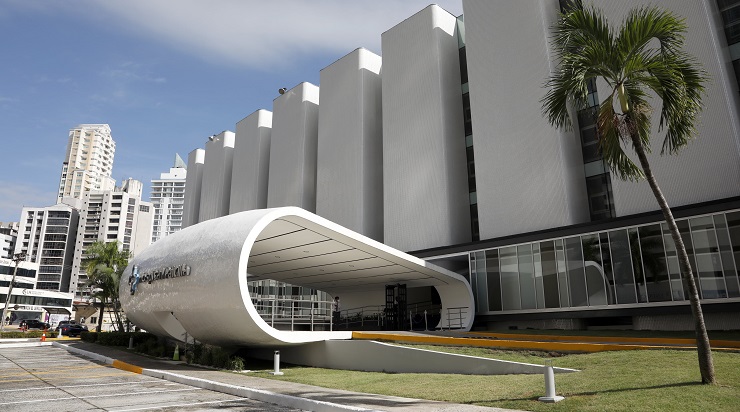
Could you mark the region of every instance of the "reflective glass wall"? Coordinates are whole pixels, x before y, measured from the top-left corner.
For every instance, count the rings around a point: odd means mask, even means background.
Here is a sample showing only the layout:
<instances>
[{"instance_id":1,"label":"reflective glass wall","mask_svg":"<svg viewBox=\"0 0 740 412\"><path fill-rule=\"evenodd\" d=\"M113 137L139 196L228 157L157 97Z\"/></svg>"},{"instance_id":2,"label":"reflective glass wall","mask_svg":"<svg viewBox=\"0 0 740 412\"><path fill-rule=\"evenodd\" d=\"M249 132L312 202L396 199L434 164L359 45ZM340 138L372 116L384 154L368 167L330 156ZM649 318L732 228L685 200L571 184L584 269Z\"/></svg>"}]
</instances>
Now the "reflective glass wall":
<instances>
[{"instance_id":1,"label":"reflective glass wall","mask_svg":"<svg viewBox=\"0 0 740 412\"><path fill-rule=\"evenodd\" d=\"M688 288L681 277L675 245L665 222L642 225L485 250L470 253L470 281L474 291L477 313L537 309L602 306L679 301L688 301ZM740 210L676 220L690 260L702 299L740 298L740 284L738 280L740 257Z\"/></svg>"}]
</instances>

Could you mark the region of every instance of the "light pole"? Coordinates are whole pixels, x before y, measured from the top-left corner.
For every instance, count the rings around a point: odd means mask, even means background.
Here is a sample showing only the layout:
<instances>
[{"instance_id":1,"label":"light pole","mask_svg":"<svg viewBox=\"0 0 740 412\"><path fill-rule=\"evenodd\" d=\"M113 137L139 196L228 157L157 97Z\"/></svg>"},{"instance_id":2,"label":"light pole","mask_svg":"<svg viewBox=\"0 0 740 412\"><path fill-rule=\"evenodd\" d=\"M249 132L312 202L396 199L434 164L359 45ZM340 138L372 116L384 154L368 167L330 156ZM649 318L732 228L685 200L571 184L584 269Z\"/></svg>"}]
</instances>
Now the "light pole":
<instances>
[{"instance_id":1,"label":"light pole","mask_svg":"<svg viewBox=\"0 0 740 412\"><path fill-rule=\"evenodd\" d=\"M7 295L6 300L2 313L2 318L0 318L0 331L4 331L5 321L7 310L10 303L13 288L19 264L21 261L25 261L26 257L26 253L24 252L14 254L12 261L13 260L15 263L15 267L13 273L12 279L10 283Z\"/></svg>"}]
</instances>

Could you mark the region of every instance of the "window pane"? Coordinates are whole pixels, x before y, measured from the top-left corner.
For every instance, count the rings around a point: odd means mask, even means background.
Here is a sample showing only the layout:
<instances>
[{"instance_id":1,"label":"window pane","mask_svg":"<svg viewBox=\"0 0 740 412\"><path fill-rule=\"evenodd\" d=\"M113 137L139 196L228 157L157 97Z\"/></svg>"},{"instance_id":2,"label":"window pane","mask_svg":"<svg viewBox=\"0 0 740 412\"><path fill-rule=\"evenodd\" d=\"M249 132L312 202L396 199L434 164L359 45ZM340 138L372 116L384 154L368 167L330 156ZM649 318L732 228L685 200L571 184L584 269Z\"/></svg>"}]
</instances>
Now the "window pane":
<instances>
[{"instance_id":1,"label":"window pane","mask_svg":"<svg viewBox=\"0 0 740 412\"><path fill-rule=\"evenodd\" d=\"M499 249L501 281L502 288L503 310L516 310L521 309L520 295L519 290L519 284L518 263L516 253L516 247L507 247Z\"/></svg>"},{"instance_id":2,"label":"window pane","mask_svg":"<svg viewBox=\"0 0 740 412\"><path fill-rule=\"evenodd\" d=\"M648 301L652 302L672 300L670 285L669 281L660 225L656 224L640 227L639 230L640 248L644 273L648 296Z\"/></svg>"},{"instance_id":3,"label":"window pane","mask_svg":"<svg viewBox=\"0 0 740 412\"><path fill-rule=\"evenodd\" d=\"M599 243L599 237L595 235L588 235L581 238L584 260L584 265L589 305L607 305L607 299L605 289L605 273L602 266L601 251Z\"/></svg>"},{"instance_id":4,"label":"window pane","mask_svg":"<svg viewBox=\"0 0 740 412\"><path fill-rule=\"evenodd\" d=\"M502 311L501 291L499 267L498 250L494 249L495 250L489 250L485 252L488 290L488 296L489 310L494 311Z\"/></svg>"},{"instance_id":5,"label":"window pane","mask_svg":"<svg viewBox=\"0 0 740 412\"><path fill-rule=\"evenodd\" d=\"M719 253L719 246L717 242L712 217L702 217L700 218L694 218L689 220L691 231L692 239L694 243L694 252L696 260L696 268L702 293L702 298L706 299L721 298L727 297L727 293L724 281L724 275L722 271L721 260Z\"/></svg>"},{"instance_id":6,"label":"window pane","mask_svg":"<svg viewBox=\"0 0 740 412\"><path fill-rule=\"evenodd\" d=\"M629 239L626 230L616 230L609 232L612 262L617 300L617 304L636 303L636 298Z\"/></svg>"},{"instance_id":7,"label":"window pane","mask_svg":"<svg viewBox=\"0 0 740 412\"><path fill-rule=\"evenodd\" d=\"M541 257L540 249L538 243L533 243L532 247L534 266L535 285L535 289L537 304L537 308L545 308L543 285Z\"/></svg>"},{"instance_id":8,"label":"window pane","mask_svg":"<svg viewBox=\"0 0 740 412\"><path fill-rule=\"evenodd\" d=\"M518 257L521 300L522 309L537 309L535 290L534 277L534 271L532 257L531 244L517 246Z\"/></svg>"},{"instance_id":9,"label":"window pane","mask_svg":"<svg viewBox=\"0 0 740 412\"><path fill-rule=\"evenodd\" d=\"M727 225L725 218L723 214L718 214L713 217L719 246L722 265L728 297L740 297L740 291L738 287L737 274L733 257Z\"/></svg>"},{"instance_id":10,"label":"window pane","mask_svg":"<svg viewBox=\"0 0 740 412\"><path fill-rule=\"evenodd\" d=\"M586 288L582 254L581 242L579 237L565 238L565 243L566 265L568 273L568 281L570 288L571 306L587 306L588 304Z\"/></svg>"},{"instance_id":11,"label":"window pane","mask_svg":"<svg viewBox=\"0 0 740 412\"><path fill-rule=\"evenodd\" d=\"M560 297L561 307L571 307L566 267L565 252L562 238L555 241L558 276L558 281Z\"/></svg>"},{"instance_id":12,"label":"window pane","mask_svg":"<svg viewBox=\"0 0 740 412\"><path fill-rule=\"evenodd\" d=\"M488 287L486 279L487 275L486 270L485 252L476 252L476 279L477 277L475 293L476 291L476 307L478 312L483 312L488 310L487 291Z\"/></svg>"},{"instance_id":13,"label":"window pane","mask_svg":"<svg viewBox=\"0 0 740 412\"><path fill-rule=\"evenodd\" d=\"M540 242L540 248L542 272L544 293L545 303L545 307L550 308L556 308L560 307L559 300L559 295L557 273L557 264L555 254L555 250L553 241L547 241L545 242Z\"/></svg>"},{"instance_id":14,"label":"window pane","mask_svg":"<svg viewBox=\"0 0 740 412\"><path fill-rule=\"evenodd\" d=\"M740 275L740 212L734 212L732 213L727 213L726 216L728 229L730 240L730 249L734 257L735 269L735 280L738 281L738 275ZM729 277L727 280L728 283L733 280Z\"/></svg>"},{"instance_id":15,"label":"window pane","mask_svg":"<svg viewBox=\"0 0 740 412\"><path fill-rule=\"evenodd\" d=\"M602 260L603 264L602 267L606 280L607 304L616 304L616 295L614 277L612 269L612 265L608 234L605 232L599 233Z\"/></svg>"}]
</instances>

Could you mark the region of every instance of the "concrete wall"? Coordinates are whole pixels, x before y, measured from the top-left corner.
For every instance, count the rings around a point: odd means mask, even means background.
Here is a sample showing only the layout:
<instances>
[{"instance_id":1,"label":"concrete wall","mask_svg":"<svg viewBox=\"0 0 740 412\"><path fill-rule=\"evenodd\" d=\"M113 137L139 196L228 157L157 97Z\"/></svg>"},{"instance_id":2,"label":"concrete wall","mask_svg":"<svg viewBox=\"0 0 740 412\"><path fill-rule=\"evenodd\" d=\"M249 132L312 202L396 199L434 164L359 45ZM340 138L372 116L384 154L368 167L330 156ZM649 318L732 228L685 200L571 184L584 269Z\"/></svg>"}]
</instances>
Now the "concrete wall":
<instances>
[{"instance_id":1,"label":"concrete wall","mask_svg":"<svg viewBox=\"0 0 740 412\"><path fill-rule=\"evenodd\" d=\"M546 366L464 355L453 354L400 346L374 341L350 340L352 341L331 341L319 342L281 349L281 361L296 364L335 369L393 373L450 373L472 375L533 374L543 374ZM272 359L272 351L256 351L257 356L267 359ZM576 372L576 370L564 368L554 368L556 373Z\"/></svg>"},{"instance_id":2,"label":"concrete wall","mask_svg":"<svg viewBox=\"0 0 740 412\"><path fill-rule=\"evenodd\" d=\"M316 163L317 155L319 88L312 84L304 82L276 98L273 103L273 126L271 138L267 207L296 206L312 212L316 211Z\"/></svg>"},{"instance_id":3,"label":"concrete wall","mask_svg":"<svg viewBox=\"0 0 740 412\"><path fill-rule=\"evenodd\" d=\"M551 73L553 56L548 44L549 26L558 13L558 0L495 1L467 0L463 2L466 35L466 45L472 120L480 235L481 239L503 236L584 222L589 220L580 139L576 133L556 130L542 115L540 99L547 93L543 85Z\"/></svg>"},{"instance_id":4,"label":"concrete wall","mask_svg":"<svg viewBox=\"0 0 740 412\"><path fill-rule=\"evenodd\" d=\"M195 149L189 153L188 158L187 172L184 200L182 228L196 224L199 220L200 208L200 194L202 186L203 170L205 158L205 150L201 149Z\"/></svg>"},{"instance_id":5,"label":"concrete wall","mask_svg":"<svg viewBox=\"0 0 740 412\"><path fill-rule=\"evenodd\" d=\"M199 216L199 222L227 215L229 214L234 144L235 140L235 134L229 131L225 131L215 136L212 136L206 143L205 159L202 180Z\"/></svg>"},{"instance_id":6,"label":"concrete wall","mask_svg":"<svg viewBox=\"0 0 740 412\"><path fill-rule=\"evenodd\" d=\"M357 49L324 69L320 72L321 104L319 108L316 203L317 214L350 229L379 241L383 240L382 142L381 79L381 57L365 49Z\"/></svg>"},{"instance_id":7,"label":"concrete wall","mask_svg":"<svg viewBox=\"0 0 740 412\"><path fill-rule=\"evenodd\" d=\"M382 34L383 74L382 87L383 119L383 153L384 243L405 251L410 251L471 241L462 103L456 18L436 5L431 5Z\"/></svg>"},{"instance_id":8,"label":"concrete wall","mask_svg":"<svg viewBox=\"0 0 740 412\"><path fill-rule=\"evenodd\" d=\"M236 130L231 182L229 214L247 210L266 208L267 204L268 175L269 171L270 142L272 123L272 113L265 110L257 110L237 123Z\"/></svg>"}]
</instances>

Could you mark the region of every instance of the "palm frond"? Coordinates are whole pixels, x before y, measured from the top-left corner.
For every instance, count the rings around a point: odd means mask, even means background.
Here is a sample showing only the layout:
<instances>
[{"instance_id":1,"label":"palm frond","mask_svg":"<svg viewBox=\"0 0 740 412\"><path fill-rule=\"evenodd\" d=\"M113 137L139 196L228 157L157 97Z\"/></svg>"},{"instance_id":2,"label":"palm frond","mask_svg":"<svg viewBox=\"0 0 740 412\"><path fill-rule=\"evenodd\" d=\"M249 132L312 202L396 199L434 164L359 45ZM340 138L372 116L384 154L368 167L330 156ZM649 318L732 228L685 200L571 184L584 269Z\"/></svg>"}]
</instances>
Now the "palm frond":
<instances>
[{"instance_id":1,"label":"palm frond","mask_svg":"<svg viewBox=\"0 0 740 412\"><path fill-rule=\"evenodd\" d=\"M614 92L609 97L602 102L600 106L597 121L597 127L599 131L599 148L603 158L612 172L616 174L623 180L638 180L644 177L644 173L626 154L621 146L622 135L621 131L623 123L614 109Z\"/></svg>"}]
</instances>

